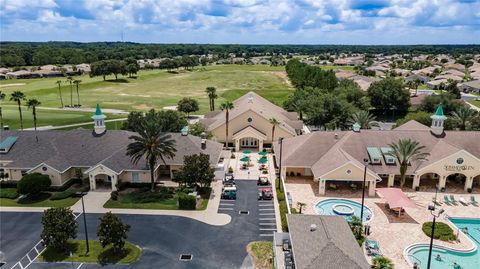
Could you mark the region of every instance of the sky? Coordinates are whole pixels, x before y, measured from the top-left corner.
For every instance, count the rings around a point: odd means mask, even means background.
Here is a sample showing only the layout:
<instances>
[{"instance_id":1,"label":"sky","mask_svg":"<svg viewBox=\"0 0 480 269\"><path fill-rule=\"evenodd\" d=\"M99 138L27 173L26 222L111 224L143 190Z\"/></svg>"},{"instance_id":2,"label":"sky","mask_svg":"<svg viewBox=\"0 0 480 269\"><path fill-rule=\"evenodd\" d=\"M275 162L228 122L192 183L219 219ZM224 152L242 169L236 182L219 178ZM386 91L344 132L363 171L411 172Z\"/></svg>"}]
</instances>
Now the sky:
<instances>
[{"instance_id":1,"label":"sky","mask_svg":"<svg viewBox=\"0 0 480 269\"><path fill-rule=\"evenodd\" d=\"M354 0L0 0L0 41L77 41L81 42L104 41L126 41L144 43L286 44L360 44L364 45L387 44L480 44L480 0L376 0L372 1Z\"/></svg>"}]
</instances>

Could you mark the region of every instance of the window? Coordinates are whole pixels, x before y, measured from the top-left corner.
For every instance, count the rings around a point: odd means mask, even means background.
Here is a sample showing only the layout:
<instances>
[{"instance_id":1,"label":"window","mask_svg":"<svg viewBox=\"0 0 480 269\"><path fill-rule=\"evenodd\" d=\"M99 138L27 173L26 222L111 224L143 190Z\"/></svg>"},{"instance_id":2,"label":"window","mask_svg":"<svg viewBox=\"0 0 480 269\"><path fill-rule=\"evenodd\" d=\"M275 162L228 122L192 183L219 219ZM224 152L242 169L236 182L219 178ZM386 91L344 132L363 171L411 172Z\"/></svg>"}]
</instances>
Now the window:
<instances>
[{"instance_id":1,"label":"window","mask_svg":"<svg viewBox=\"0 0 480 269\"><path fill-rule=\"evenodd\" d=\"M29 170L21 170L21 175L22 177L26 175L28 171Z\"/></svg>"},{"instance_id":2,"label":"window","mask_svg":"<svg viewBox=\"0 0 480 269\"><path fill-rule=\"evenodd\" d=\"M140 181L139 176L139 172L132 172L132 183L138 183Z\"/></svg>"},{"instance_id":3,"label":"window","mask_svg":"<svg viewBox=\"0 0 480 269\"><path fill-rule=\"evenodd\" d=\"M42 171L47 171L47 167L45 166L43 166L42 169Z\"/></svg>"}]
</instances>

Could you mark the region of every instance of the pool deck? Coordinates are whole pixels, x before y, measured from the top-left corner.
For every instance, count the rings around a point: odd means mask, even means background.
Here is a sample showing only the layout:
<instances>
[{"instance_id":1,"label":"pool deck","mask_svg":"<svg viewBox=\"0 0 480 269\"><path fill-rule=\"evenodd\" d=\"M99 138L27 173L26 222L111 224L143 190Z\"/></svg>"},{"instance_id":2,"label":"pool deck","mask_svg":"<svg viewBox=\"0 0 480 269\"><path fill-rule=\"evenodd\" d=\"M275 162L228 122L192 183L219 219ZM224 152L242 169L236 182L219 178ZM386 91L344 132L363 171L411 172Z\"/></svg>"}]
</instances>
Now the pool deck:
<instances>
[{"instance_id":1,"label":"pool deck","mask_svg":"<svg viewBox=\"0 0 480 269\"><path fill-rule=\"evenodd\" d=\"M418 208L406 208L406 214L399 218L389 213L384 207L385 201L378 197L372 198L366 197L365 202L368 207L373 211L374 217L369 223L371 227L371 234L368 238L378 241L382 254L393 261L396 269L411 269L404 257L403 252L405 248L414 243L429 243L429 238L423 232L421 228L423 223L432 220L430 212L426 209L428 204L432 204L432 199L436 193L432 192L417 192L405 190L406 195L412 199L418 206ZM343 198L361 202L361 190L354 192L346 190L327 191L327 196L322 196L318 195L318 184L306 179L287 180L286 187L292 198L294 207L299 202L306 203L306 207L302 210L306 214L315 214L315 204L322 200L334 198ZM440 207L446 211L437 221L449 223L456 232L456 228L445 219L446 216L455 217L476 217L480 216L480 207L476 207L471 205L464 206L459 203L455 206L448 206L444 204ZM451 243L435 240L434 244L445 246L458 249L471 249L474 245L460 232L460 243ZM468 202L471 195L475 196L476 200L480 202L480 194L476 193L473 194L465 193L462 194L454 193L456 200L462 197ZM443 201L443 195L450 195L450 193L438 193L437 200Z\"/></svg>"}]
</instances>

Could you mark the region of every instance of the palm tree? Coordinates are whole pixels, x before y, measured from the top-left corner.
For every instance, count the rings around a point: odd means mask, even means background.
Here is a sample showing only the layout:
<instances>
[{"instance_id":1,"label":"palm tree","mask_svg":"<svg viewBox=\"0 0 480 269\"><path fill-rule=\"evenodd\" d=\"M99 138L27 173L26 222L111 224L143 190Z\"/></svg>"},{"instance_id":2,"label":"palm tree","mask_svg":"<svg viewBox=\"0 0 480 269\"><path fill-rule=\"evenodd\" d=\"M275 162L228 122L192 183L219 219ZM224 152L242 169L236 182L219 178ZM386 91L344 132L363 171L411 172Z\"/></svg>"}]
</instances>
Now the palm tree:
<instances>
[{"instance_id":1,"label":"palm tree","mask_svg":"<svg viewBox=\"0 0 480 269\"><path fill-rule=\"evenodd\" d=\"M36 140L38 143L37 128L37 118L36 107L40 105L42 103L35 99L29 99L27 102L27 104L28 108L32 108L32 110L34 126Z\"/></svg>"},{"instance_id":2,"label":"palm tree","mask_svg":"<svg viewBox=\"0 0 480 269\"><path fill-rule=\"evenodd\" d=\"M71 102L70 107L73 107L73 81L74 81L73 77L69 76L67 78L67 82L69 82L70 86L70 96Z\"/></svg>"},{"instance_id":3,"label":"palm tree","mask_svg":"<svg viewBox=\"0 0 480 269\"><path fill-rule=\"evenodd\" d=\"M475 111L467 107L463 106L458 108L457 107L456 111L452 112L453 119L459 126L461 131L462 130L466 130L467 126L474 117L476 113L475 112Z\"/></svg>"},{"instance_id":4,"label":"palm tree","mask_svg":"<svg viewBox=\"0 0 480 269\"><path fill-rule=\"evenodd\" d=\"M373 259L372 262L371 268L374 269L393 269L394 267L394 265L391 260L383 256L380 256Z\"/></svg>"},{"instance_id":5,"label":"palm tree","mask_svg":"<svg viewBox=\"0 0 480 269\"><path fill-rule=\"evenodd\" d=\"M75 80L72 82L76 85L77 101L77 105L80 106L80 102L79 89L79 84L83 81L79 80Z\"/></svg>"},{"instance_id":6,"label":"palm tree","mask_svg":"<svg viewBox=\"0 0 480 269\"><path fill-rule=\"evenodd\" d=\"M273 118L269 119L270 124L272 124L272 137L271 142L272 140L272 144L273 146L274 138L275 130L276 126L280 124L280 123L277 119Z\"/></svg>"},{"instance_id":7,"label":"palm tree","mask_svg":"<svg viewBox=\"0 0 480 269\"><path fill-rule=\"evenodd\" d=\"M352 114L350 118L349 118L347 122L351 125L358 123L361 127L363 129L370 129L372 125L372 124L376 117L369 113L369 111L365 111L361 110L363 111L358 111Z\"/></svg>"},{"instance_id":8,"label":"palm tree","mask_svg":"<svg viewBox=\"0 0 480 269\"><path fill-rule=\"evenodd\" d=\"M61 80L57 80L59 81L56 81L56 83L58 86L59 95L61 103L61 107L63 108L64 107L62 95L61 88L62 81Z\"/></svg>"},{"instance_id":9,"label":"palm tree","mask_svg":"<svg viewBox=\"0 0 480 269\"><path fill-rule=\"evenodd\" d=\"M3 130L3 119L2 108L0 105L0 125L1 129L0 130ZM1 90L0 93L0 102L4 100L6 95Z\"/></svg>"},{"instance_id":10,"label":"palm tree","mask_svg":"<svg viewBox=\"0 0 480 269\"><path fill-rule=\"evenodd\" d=\"M233 109L234 107L233 103L229 101L225 101L227 102L222 103L220 107L222 111L225 110L226 124L226 132L225 143L225 147L228 147L228 136L229 118L229 110Z\"/></svg>"},{"instance_id":11,"label":"palm tree","mask_svg":"<svg viewBox=\"0 0 480 269\"><path fill-rule=\"evenodd\" d=\"M219 97L218 96L216 93L216 88L214 87L207 87L206 90L206 92L209 98L210 106L210 111L214 111L215 109L214 100Z\"/></svg>"},{"instance_id":12,"label":"palm tree","mask_svg":"<svg viewBox=\"0 0 480 269\"><path fill-rule=\"evenodd\" d=\"M155 191L155 179L154 172L159 159L166 165L165 158L174 158L176 150L175 145L175 140L173 140L169 134L163 132L156 122L152 121L143 121L138 128L138 134L128 137L133 140L127 147L127 155L130 156L133 163L137 164L140 159L144 158L150 170L151 182L151 191Z\"/></svg>"},{"instance_id":13,"label":"palm tree","mask_svg":"<svg viewBox=\"0 0 480 269\"><path fill-rule=\"evenodd\" d=\"M20 125L22 131L23 129L23 119L21 107L21 101L24 100L25 100L25 95L23 92L19 91L15 91L11 93L10 101L14 101L17 102L20 118Z\"/></svg>"},{"instance_id":14,"label":"palm tree","mask_svg":"<svg viewBox=\"0 0 480 269\"><path fill-rule=\"evenodd\" d=\"M399 164L400 170L401 181L400 186L402 188L405 183L405 175L407 171L408 166L411 162L418 161L426 161L429 154L421 151L426 147L424 146L420 146L419 142L409 139L400 139L397 143L393 143L389 144L391 151L387 152L386 155L396 158Z\"/></svg>"}]
</instances>

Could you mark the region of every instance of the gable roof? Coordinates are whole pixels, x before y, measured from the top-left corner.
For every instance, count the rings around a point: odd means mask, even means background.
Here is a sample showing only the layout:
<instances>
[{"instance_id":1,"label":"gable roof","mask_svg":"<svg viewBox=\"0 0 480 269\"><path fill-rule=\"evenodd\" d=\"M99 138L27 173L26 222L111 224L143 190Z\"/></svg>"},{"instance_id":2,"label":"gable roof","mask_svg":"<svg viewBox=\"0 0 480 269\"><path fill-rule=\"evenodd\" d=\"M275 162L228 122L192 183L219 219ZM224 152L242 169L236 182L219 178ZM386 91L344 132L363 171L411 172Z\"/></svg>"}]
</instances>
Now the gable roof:
<instances>
[{"instance_id":1,"label":"gable roof","mask_svg":"<svg viewBox=\"0 0 480 269\"><path fill-rule=\"evenodd\" d=\"M121 130L115 130L107 131L103 136L94 136L91 130L79 129L67 131L50 130L38 132L38 143L35 138L35 132L31 131L4 131L4 135L10 135L17 136L18 140L8 153L1 156L3 161L10 161L3 166L8 167L26 169L31 169L43 163L61 172L63 172L71 167L91 167L101 164L118 173L124 170L147 170L145 161L142 159L136 164L132 163L130 157L126 155L126 149L131 140L128 138L136 133L133 132ZM183 136L179 133L170 133L171 137L176 141L176 147L177 151L174 158L170 159L165 159L167 165L182 165L184 156L201 153L210 155L210 161L212 165L217 164L223 144L207 140L205 149L201 149L201 138L191 135Z\"/></svg>"},{"instance_id":2,"label":"gable roof","mask_svg":"<svg viewBox=\"0 0 480 269\"><path fill-rule=\"evenodd\" d=\"M267 120L275 118L282 123L278 126L284 129L294 135L296 135L296 129L301 129L303 125L302 121L297 120L296 113L288 112L282 108L270 102L256 93L252 91L233 101L234 108L229 111L229 119L231 120L250 110ZM212 130L217 128L225 123L225 111L221 111L218 113L209 113L208 118L201 121L201 123L209 129Z\"/></svg>"},{"instance_id":3,"label":"gable roof","mask_svg":"<svg viewBox=\"0 0 480 269\"><path fill-rule=\"evenodd\" d=\"M414 120L411 120L395 128L395 130L399 130L416 131L429 131L430 129L430 128Z\"/></svg>"},{"instance_id":4,"label":"gable roof","mask_svg":"<svg viewBox=\"0 0 480 269\"><path fill-rule=\"evenodd\" d=\"M361 249L358 245L353 235L344 218L339 216L306 215L296 214L288 214L287 219L295 265L299 269L327 269L336 268L365 269L370 268ZM312 224L316 225L315 231L310 230Z\"/></svg>"}]
</instances>

